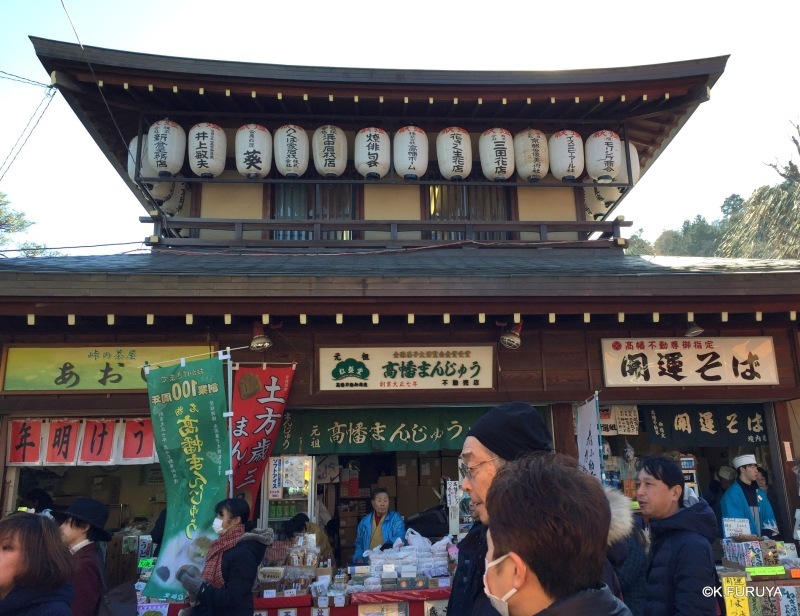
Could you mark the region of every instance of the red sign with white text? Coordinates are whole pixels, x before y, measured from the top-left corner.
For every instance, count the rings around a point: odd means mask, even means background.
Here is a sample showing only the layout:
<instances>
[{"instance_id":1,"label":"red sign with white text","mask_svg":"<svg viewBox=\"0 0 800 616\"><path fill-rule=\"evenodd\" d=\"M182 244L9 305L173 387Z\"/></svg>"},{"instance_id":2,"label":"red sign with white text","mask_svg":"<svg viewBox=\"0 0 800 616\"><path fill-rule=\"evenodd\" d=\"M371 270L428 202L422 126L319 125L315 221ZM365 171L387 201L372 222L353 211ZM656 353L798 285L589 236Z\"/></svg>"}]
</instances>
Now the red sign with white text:
<instances>
[{"instance_id":1,"label":"red sign with white text","mask_svg":"<svg viewBox=\"0 0 800 616\"><path fill-rule=\"evenodd\" d=\"M154 441L152 421L150 418L144 419L133 419L125 421L122 455L122 460L133 460L152 461L154 454Z\"/></svg>"},{"instance_id":2,"label":"red sign with white text","mask_svg":"<svg viewBox=\"0 0 800 616\"><path fill-rule=\"evenodd\" d=\"M41 463L42 455L42 420L10 420L9 425L9 435L6 462L11 465L37 465Z\"/></svg>"},{"instance_id":3,"label":"red sign with white text","mask_svg":"<svg viewBox=\"0 0 800 616\"><path fill-rule=\"evenodd\" d=\"M116 424L116 420L86 420L84 423L83 436L80 449L79 458L79 463L96 464L111 464L113 458L114 448L114 440Z\"/></svg>"},{"instance_id":4,"label":"red sign with white text","mask_svg":"<svg viewBox=\"0 0 800 616\"><path fill-rule=\"evenodd\" d=\"M78 441L80 426L80 420L53 420L49 422L49 431L45 453L45 464L56 465L74 465L76 461L78 449Z\"/></svg>"},{"instance_id":5,"label":"red sign with white text","mask_svg":"<svg viewBox=\"0 0 800 616\"><path fill-rule=\"evenodd\" d=\"M268 460L279 432L286 403L294 375L294 366L286 367L267 367L260 368L239 367L235 374L232 401L232 466L234 474L234 494L249 489L254 502Z\"/></svg>"}]
</instances>

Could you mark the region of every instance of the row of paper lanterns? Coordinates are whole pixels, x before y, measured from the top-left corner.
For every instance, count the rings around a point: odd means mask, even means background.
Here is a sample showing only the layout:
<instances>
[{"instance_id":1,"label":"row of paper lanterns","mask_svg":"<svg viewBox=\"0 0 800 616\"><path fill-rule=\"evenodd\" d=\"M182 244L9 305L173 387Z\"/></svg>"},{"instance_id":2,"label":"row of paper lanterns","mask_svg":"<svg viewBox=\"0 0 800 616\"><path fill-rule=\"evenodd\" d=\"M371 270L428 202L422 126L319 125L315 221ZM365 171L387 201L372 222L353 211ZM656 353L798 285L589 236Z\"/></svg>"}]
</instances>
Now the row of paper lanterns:
<instances>
[{"instance_id":1,"label":"row of paper lanterns","mask_svg":"<svg viewBox=\"0 0 800 616\"><path fill-rule=\"evenodd\" d=\"M516 171L522 181L536 182L543 179L549 171L556 180L571 181L579 179L585 172L596 183L627 182L627 162L619 136L609 129L593 132L584 142L580 134L572 130L559 131L548 137L541 131L529 128L514 136L505 128L492 128L483 132L479 139L479 159L484 176L491 181L509 180ZM302 177L308 169L310 153L317 172L324 177L338 177L345 171L348 159L346 134L342 129L333 125L320 126L310 138L302 127L292 124L279 127L273 136L264 126L248 123L238 129L235 138L235 156L237 172L248 178L264 178L270 173L273 157L278 173L287 178ZM146 177L175 177L183 167L187 152L191 171L199 177L217 177L224 171L227 153L227 138L224 130L216 124L204 122L194 125L187 134L179 124L166 119L151 124L142 149L141 176ZM361 129L355 136L354 164L357 171L365 178L380 179L389 173L392 158L396 174L406 179L420 179L428 170L428 136L420 127L404 126L395 133L393 145L384 129L373 127ZM467 130L457 127L447 127L436 136L436 153L440 173L447 180L463 180L471 174L473 161L471 140ZM130 143L128 172L133 179L138 136ZM638 179L639 162L635 147L628 143L634 180ZM166 192L169 188L164 187L156 192ZM167 197L153 195L159 201Z\"/></svg>"}]
</instances>

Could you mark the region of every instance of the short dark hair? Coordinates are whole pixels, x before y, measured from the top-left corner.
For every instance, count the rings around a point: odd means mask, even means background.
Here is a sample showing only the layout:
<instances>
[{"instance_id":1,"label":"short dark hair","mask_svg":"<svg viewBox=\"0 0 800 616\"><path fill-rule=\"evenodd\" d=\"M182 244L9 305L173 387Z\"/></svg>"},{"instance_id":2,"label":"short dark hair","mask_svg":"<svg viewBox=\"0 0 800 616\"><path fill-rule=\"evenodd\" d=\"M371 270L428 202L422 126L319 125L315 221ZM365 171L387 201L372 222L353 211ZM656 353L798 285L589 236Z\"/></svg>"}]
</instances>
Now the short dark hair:
<instances>
[{"instance_id":1,"label":"short dark hair","mask_svg":"<svg viewBox=\"0 0 800 616\"><path fill-rule=\"evenodd\" d=\"M227 510L232 518L238 517L241 519L241 523L246 524L248 523L250 514L250 508L247 502L241 498L229 498L219 502L215 507L215 513L218 515L222 515L223 511Z\"/></svg>"},{"instance_id":2,"label":"short dark hair","mask_svg":"<svg viewBox=\"0 0 800 616\"><path fill-rule=\"evenodd\" d=\"M683 497L686 491L685 488L685 480L682 469L674 460L663 456L650 456L641 460L639 468L653 477L663 482L669 488L676 486L680 486L681 490L681 494L678 500L678 508L684 508Z\"/></svg>"},{"instance_id":3,"label":"short dark hair","mask_svg":"<svg viewBox=\"0 0 800 616\"><path fill-rule=\"evenodd\" d=\"M305 530L305 526L309 519L307 515L301 512L297 514L285 522L283 526L283 533L290 539L297 533L303 532Z\"/></svg>"},{"instance_id":4,"label":"short dark hair","mask_svg":"<svg viewBox=\"0 0 800 616\"><path fill-rule=\"evenodd\" d=\"M757 466L757 468L758 472L762 474L764 477L767 486L769 486L769 477L768 473L766 469L760 466Z\"/></svg>"},{"instance_id":5,"label":"short dark hair","mask_svg":"<svg viewBox=\"0 0 800 616\"><path fill-rule=\"evenodd\" d=\"M11 542L19 545L22 558L22 570L14 579L14 586L49 590L58 588L71 580L74 569L74 563L70 550L64 544L58 527L55 522L41 515L21 512L11 514L0 521L0 544Z\"/></svg>"},{"instance_id":6,"label":"short dark hair","mask_svg":"<svg viewBox=\"0 0 800 616\"><path fill-rule=\"evenodd\" d=\"M387 495L387 497L390 497L390 494L388 488L384 487L376 487L372 492L371 496L371 500L374 500L379 494L383 493Z\"/></svg>"},{"instance_id":7,"label":"short dark hair","mask_svg":"<svg viewBox=\"0 0 800 616\"><path fill-rule=\"evenodd\" d=\"M67 516L64 522L69 524L72 527L86 532L87 539L93 542L101 541L101 536L105 534L98 530L86 521L71 516Z\"/></svg>"},{"instance_id":8,"label":"short dark hair","mask_svg":"<svg viewBox=\"0 0 800 616\"><path fill-rule=\"evenodd\" d=\"M550 597L561 599L585 589L601 587L602 583L611 513L609 502L598 479L580 469L577 460L562 454L534 453L503 465L498 471L489 489L486 502L495 559L513 550L537 576L543 589Z\"/></svg>"}]
</instances>

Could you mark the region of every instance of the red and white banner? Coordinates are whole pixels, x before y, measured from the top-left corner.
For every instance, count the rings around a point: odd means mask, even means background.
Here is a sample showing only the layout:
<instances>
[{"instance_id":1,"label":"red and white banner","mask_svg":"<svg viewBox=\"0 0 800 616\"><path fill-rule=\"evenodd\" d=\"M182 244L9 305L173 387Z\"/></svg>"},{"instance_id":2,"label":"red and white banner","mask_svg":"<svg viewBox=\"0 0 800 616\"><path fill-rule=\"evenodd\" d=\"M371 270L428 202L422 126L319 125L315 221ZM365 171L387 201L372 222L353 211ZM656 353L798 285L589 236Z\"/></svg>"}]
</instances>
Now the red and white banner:
<instances>
[{"instance_id":1,"label":"red and white banner","mask_svg":"<svg viewBox=\"0 0 800 616\"><path fill-rule=\"evenodd\" d=\"M83 424L81 443L79 453L79 463L89 465L109 465L113 463L115 436L117 420L86 420Z\"/></svg>"},{"instance_id":2,"label":"red and white banner","mask_svg":"<svg viewBox=\"0 0 800 616\"><path fill-rule=\"evenodd\" d=\"M46 441L45 458L45 465L75 465L77 461L78 445L81 420L51 420L48 425L49 428Z\"/></svg>"},{"instance_id":3,"label":"red and white banner","mask_svg":"<svg viewBox=\"0 0 800 616\"><path fill-rule=\"evenodd\" d=\"M42 442L42 431L43 421L39 419L26 419L22 420L11 420L9 424L8 443L6 461L8 465L19 466L37 466L42 464L43 453Z\"/></svg>"},{"instance_id":4,"label":"red and white banner","mask_svg":"<svg viewBox=\"0 0 800 616\"><path fill-rule=\"evenodd\" d=\"M252 498L251 502L255 502L263 474L279 432L287 399L294 375L294 365L289 367L239 367L235 372L232 399L232 465L234 476L233 492L237 494L249 489Z\"/></svg>"},{"instance_id":5,"label":"red and white banner","mask_svg":"<svg viewBox=\"0 0 800 616\"><path fill-rule=\"evenodd\" d=\"M131 419L125 422L122 449L120 459L120 463L125 464L147 464L155 461L155 452L152 420L149 418Z\"/></svg>"}]
</instances>

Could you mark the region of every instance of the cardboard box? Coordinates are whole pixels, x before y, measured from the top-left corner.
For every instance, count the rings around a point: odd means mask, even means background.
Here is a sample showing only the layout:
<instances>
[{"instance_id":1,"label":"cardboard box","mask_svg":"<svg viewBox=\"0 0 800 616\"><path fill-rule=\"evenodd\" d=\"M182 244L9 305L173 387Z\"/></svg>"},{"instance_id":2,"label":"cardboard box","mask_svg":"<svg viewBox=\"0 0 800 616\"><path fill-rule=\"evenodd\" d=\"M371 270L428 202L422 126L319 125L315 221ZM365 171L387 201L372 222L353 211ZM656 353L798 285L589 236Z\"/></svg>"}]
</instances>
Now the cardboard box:
<instances>
[{"instance_id":1,"label":"cardboard box","mask_svg":"<svg viewBox=\"0 0 800 616\"><path fill-rule=\"evenodd\" d=\"M420 511L417 485L409 486L401 486L403 485L397 487L397 512L407 518L414 515Z\"/></svg>"},{"instance_id":2,"label":"cardboard box","mask_svg":"<svg viewBox=\"0 0 800 616\"><path fill-rule=\"evenodd\" d=\"M450 480L457 481L460 479L458 468L459 459L455 457L441 457L441 473L442 477L446 477Z\"/></svg>"},{"instance_id":3,"label":"cardboard box","mask_svg":"<svg viewBox=\"0 0 800 616\"><path fill-rule=\"evenodd\" d=\"M397 497L397 480L396 476L382 476L378 477L376 487L388 489L390 497Z\"/></svg>"},{"instance_id":4,"label":"cardboard box","mask_svg":"<svg viewBox=\"0 0 800 616\"><path fill-rule=\"evenodd\" d=\"M92 476L89 480L89 496L94 499L99 501L104 504L116 504L120 503L121 478L109 476Z\"/></svg>"},{"instance_id":5,"label":"cardboard box","mask_svg":"<svg viewBox=\"0 0 800 616\"><path fill-rule=\"evenodd\" d=\"M419 485L419 460L416 458L397 457L397 473L396 471L397 486L415 486Z\"/></svg>"},{"instance_id":6,"label":"cardboard box","mask_svg":"<svg viewBox=\"0 0 800 616\"><path fill-rule=\"evenodd\" d=\"M345 528L340 528L339 534L340 538L355 539L357 535L357 527L347 527Z\"/></svg>"},{"instance_id":7,"label":"cardboard box","mask_svg":"<svg viewBox=\"0 0 800 616\"><path fill-rule=\"evenodd\" d=\"M441 460L438 458L419 458L419 486L438 486L441 480L442 475L441 464Z\"/></svg>"},{"instance_id":8,"label":"cardboard box","mask_svg":"<svg viewBox=\"0 0 800 616\"><path fill-rule=\"evenodd\" d=\"M341 549L347 548L351 550L355 547L355 537L345 537L340 535L339 541Z\"/></svg>"},{"instance_id":9,"label":"cardboard box","mask_svg":"<svg viewBox=\"0 0 800 616\"><path fill-rule=\"evenodd\" d=\"M339 524L340 532L345 529L350 528L354 529L358 526L359 518L356 517L340 517ZM341 516L341 511L339 515Z\"/></svg>"},{"instance_id":10,"label":"cardboard box","mask_svg":"<svg viewBox=\"0 0 800 616\"><path fill-rule=\"evenodd\" d=\"M418 487L418 498L419 510L420 512L438 505L440 501L434 492L431 486L421 486Z\"/></svg>"}]
</instances>

